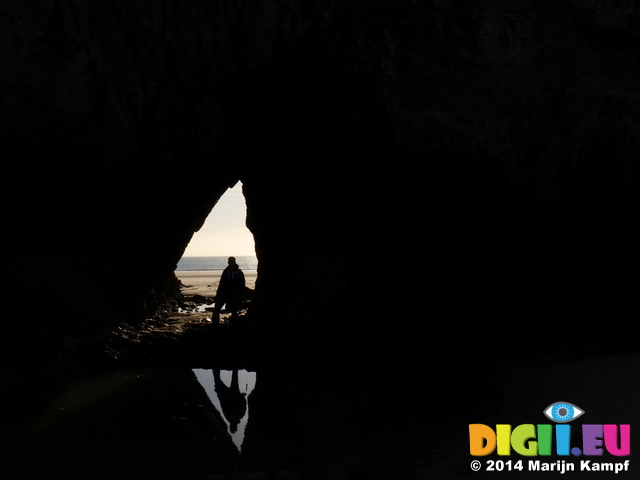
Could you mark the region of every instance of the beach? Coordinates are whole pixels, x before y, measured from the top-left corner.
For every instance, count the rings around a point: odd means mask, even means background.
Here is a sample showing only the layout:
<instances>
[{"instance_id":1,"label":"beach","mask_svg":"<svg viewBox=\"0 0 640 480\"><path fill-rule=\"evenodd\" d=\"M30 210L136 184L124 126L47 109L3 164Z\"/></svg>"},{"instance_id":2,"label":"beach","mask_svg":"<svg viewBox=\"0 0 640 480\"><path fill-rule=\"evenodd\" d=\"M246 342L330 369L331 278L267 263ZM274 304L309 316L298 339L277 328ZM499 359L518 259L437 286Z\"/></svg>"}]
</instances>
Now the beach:
<instances>
[{"instance_id":1,"label":"beach","mask_svg":"<svg viewBox=\"0 0 640 480\"><path fill-rule=\"evenodd\" d=\"M216 293L222 271L217 270L213 271L175 271L177 277L181 282L183 286L181 289L183 294L187 296L200 295L207 297L214 297ZM247 287L253 290L255 287L255 283L257 276L257 270L243 270Z\"/></svg>"}]
</instances>

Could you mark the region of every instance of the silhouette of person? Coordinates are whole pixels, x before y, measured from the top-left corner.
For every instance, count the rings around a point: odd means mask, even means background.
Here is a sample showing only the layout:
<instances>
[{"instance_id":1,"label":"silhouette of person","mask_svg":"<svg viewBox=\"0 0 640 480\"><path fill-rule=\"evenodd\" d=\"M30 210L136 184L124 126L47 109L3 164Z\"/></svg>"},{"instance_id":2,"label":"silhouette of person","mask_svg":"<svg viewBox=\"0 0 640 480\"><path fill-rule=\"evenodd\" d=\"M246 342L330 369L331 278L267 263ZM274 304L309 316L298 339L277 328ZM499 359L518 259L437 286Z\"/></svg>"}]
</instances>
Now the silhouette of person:
<instances>
[{"instance_id":1,"label":"silhouette of person","mask_svg":"<svg viewBox=\"0 0 640 480\"><path fill-rule=\"evenodd\" d=\"M237 318L237 313L242 295L245 288L245 279L244 274L236 262L235 257L228 257L228 265L223 271L220 280L215 298L215 303L212 316L212 322L215 324L219 323L220 311L226 303L227 310L231 312L233 319Z\"/></svg>"},{"instance_id":2,"label":"silhouette of person","mask_svg":"<svg viewBox=\"0 0 640 480\"><path fill-rule=\"evenodd\" d=\"M240 422L245 415L247 406L245 395L239 391L239 387L238 370L233 369L231 384L228 388L221 379L220 374L220 370L213 370L214 382L214 387L219 400L223 414L230 424L230 432L235 433Z\"/></svg>"}]
</instances>

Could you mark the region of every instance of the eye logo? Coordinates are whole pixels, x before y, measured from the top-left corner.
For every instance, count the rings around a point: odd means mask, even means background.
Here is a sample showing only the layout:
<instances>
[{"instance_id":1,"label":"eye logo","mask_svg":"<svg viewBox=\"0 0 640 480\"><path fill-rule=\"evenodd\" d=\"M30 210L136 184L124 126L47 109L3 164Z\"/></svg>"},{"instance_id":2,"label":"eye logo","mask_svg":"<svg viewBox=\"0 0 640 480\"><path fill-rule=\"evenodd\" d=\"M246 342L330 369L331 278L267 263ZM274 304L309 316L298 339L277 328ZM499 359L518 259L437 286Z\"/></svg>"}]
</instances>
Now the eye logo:
<instances>
[{"instance_id":1,"label":"eye logo","mask_svg":"<svg viewBox=\"0 0 640 480\"><path fill-rule=\"evenodd\" d=\"M585 412L575 405L568 402L555 402L546 408L543 413L551 420L557 423L566 423L576 419L585 413Z\"/></svg>"}]
</instances>

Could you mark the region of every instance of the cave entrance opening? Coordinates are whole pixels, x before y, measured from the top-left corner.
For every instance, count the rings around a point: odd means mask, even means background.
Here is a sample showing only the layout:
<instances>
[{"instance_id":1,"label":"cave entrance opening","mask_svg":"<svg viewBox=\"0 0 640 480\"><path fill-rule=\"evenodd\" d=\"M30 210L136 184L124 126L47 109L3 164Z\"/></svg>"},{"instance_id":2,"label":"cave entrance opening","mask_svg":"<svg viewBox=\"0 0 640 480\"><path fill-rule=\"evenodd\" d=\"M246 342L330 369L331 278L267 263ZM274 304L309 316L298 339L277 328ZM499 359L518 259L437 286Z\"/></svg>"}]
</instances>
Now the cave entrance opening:
<instances>
[{"instance_id":1,"label":"cave entrance opening","mask_svg":"<svg viewBox=\"0 0 640 480\"><path fill-rule=\"evenodd\" d=\"M193 306L193 311L211 317L212 306L222 272L228 265L228 257L234 257L245 278L246 290L240 306L240 313L248 307L257 277L258 262L255 251L255 244L253 236L246 225L246 204L240 180L225 192L213 208L201 227L193 236L174 272L183 285L183 293ZM229 313L224 310L220 321L225 321Z\"/></svg>"}]
</instances>

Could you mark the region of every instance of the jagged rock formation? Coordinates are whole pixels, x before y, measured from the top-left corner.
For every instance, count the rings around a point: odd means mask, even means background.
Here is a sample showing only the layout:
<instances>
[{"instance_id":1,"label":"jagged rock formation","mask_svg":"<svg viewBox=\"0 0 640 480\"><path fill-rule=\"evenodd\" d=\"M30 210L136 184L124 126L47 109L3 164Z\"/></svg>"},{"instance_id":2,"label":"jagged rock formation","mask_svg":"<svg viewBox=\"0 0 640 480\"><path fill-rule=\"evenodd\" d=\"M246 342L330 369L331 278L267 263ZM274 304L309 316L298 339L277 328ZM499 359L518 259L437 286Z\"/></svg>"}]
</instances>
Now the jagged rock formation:
<instances>
[{"instance_id":1,"label":"jagged rock formation","mask_svg":"<svg viewBox=\"0 0 640 480\"><path fill-rule=\"evenodd\" d=\"M255 306L278 335L305 347L335 341L335 326L346 348L376 344L378 336L366 334L396 324L400 342L413 325L473 318L516 321L568 323L595 312L604 321L623 321L638 311L631 295L638 283L624 277L637 267L637 244L631 228L637 219L637 168L639 147L638 7L634 2L465 0L336 2L270 1L266 2L178 2L55 0L39 2L5 1L0 26L1 57L0 148L4 171L0 268L3 320L10 334L25 335L37 325L70 335L86 335L124 320L132 324L155 314L157 299L189 240L226 188L242 178L260 264ZM486 333L486 325L466 334Z\"/></svg>"}]
</instances>

